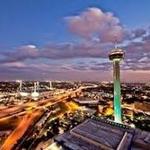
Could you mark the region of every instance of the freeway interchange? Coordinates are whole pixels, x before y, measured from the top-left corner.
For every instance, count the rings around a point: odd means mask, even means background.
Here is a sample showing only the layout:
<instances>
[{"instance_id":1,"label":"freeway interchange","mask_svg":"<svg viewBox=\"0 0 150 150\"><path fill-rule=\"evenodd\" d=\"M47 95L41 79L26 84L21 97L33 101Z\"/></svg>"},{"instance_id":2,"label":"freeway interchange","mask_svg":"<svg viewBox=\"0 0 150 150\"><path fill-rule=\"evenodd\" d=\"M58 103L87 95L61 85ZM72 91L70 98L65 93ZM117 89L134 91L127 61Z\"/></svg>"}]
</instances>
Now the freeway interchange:
<instances>
[{"instance_id":1,"label":"freeway interchange","mask_svg":"<svg viewBox=\"0 0 150 150\"><path fill-rule=\"evenodd\" d=\"M74 90L68 90L62 94L55 96L49 99L36 101L34 102L29 102L21 105L17 105L10 108L5 108L0 110L0 123L6 122L10 119L16 117L16 119L20 117L22 117L21 118L16 127L7 138L4 142L2 146L1 145L1 150L10 150L14 148L18 143L19 145L18 140L20 143L20 139L24 138L24 136L29 128L34 125L36 124L37 120L39 120L42 115L44 114L47 107L52 106L58 103L66 100L69 98L77 97L82 91L84 89L89 87L79 87L78 89Z\"/></svg>"}]
</instances>

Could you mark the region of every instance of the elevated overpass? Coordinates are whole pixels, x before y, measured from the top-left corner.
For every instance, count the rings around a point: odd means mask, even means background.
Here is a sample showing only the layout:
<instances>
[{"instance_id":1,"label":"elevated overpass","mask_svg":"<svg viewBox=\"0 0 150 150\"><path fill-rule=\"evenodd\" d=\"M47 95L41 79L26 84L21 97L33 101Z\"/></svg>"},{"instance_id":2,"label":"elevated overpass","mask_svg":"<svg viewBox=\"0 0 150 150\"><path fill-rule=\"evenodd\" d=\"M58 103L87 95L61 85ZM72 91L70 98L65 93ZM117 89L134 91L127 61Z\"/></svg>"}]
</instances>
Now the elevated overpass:
<instances>
[{"instance_id":1,"label":"elevated overpass","mask_svg":"<svg viewBox=\"0 0 150 150\"><path fill-rule=\"evenodd\" d=\"M53 98L45 100L41 100L36 102L32 102L26 103L22 105L17 106L19 105L14 106L14 113L13 110L12 112L13 108L9 109L11 110L11 115L16 115L16 116L20 114L20 113L24 113L25 114L22 120L6 140L3 145L2 144L1 150L11 150L13 147L13 145L17 144L17 143L23 136L26 132L29 127L34 123L36 119L34 118L42 116L44 109L50 106L54 105L58 103L66 100L69 98L74 98L80 95L83 89L89 88L87 87L79 87L78 89L74 90L69 90L64 93L53 97ZM10 115L10 112L8 107L8 111L4 110L8 113L5 113L5 117L9 117L6 115ZM20 112L17 112L17 115L16 112L16 110L20 110ZM3 113L1 110L0 113Z\"/></svg>"}]
</instances>

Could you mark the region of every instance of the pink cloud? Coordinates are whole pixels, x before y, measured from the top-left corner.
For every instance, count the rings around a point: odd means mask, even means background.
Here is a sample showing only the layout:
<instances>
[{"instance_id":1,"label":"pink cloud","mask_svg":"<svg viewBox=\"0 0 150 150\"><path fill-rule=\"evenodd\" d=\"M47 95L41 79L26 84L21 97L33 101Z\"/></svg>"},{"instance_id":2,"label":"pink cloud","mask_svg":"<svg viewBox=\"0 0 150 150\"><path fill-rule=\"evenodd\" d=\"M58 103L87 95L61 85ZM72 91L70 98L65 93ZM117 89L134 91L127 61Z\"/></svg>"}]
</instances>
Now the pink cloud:
<instances>
[{"instance_id":1,"label":"pink cloud","mask_svg":"<svg viewBox=\"0 0 150 150\"><path fill-rule=\"evenodd\" d=\"M11 62L9 63L10 62L2 64L2 66L6 67L10 67L23 68L27 66L22 62Z\"/></svg>"},{"instance_id":2,"label":"pink cloud","mask_svg":"<svg viewBox=\"0 0 150 150\"><path fill-rule=\"evenodd\" d=\"M110 12L103 12L101 9L97 8L88 8L88 9L77 16L71 16L66 18L69 28L70 31L82 37L87 38L91 38L96 35L99 37L102 42L110 42L121 41L123 38L124 34L124 30L120 23L119 19L116 17Z\"/></svg>"}]
</instances>

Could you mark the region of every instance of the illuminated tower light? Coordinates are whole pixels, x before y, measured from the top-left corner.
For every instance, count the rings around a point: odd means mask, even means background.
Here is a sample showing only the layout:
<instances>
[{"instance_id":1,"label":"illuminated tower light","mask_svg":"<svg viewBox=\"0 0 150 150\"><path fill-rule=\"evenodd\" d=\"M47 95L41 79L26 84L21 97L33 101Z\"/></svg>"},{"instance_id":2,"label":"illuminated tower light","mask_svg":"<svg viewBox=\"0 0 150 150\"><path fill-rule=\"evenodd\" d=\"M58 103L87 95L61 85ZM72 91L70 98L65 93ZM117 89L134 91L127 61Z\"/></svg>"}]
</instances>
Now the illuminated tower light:
<instances>
[{"instance_id":1,"label":"illuminated tower light","mask_svg":"<svg viewBox=\"0 0 150 150\"><path fill-rule=\"evenodd\" d=\"M113 62L113 72L114 88L114 114L115 122L120 123L122 123L122 119L121 104L121 93L120 78L120 61L124 58L124 54L123 50L119 48L114 48L116 49L113 49L109 55L109 59Z\"/></svg>"}]
</instances>

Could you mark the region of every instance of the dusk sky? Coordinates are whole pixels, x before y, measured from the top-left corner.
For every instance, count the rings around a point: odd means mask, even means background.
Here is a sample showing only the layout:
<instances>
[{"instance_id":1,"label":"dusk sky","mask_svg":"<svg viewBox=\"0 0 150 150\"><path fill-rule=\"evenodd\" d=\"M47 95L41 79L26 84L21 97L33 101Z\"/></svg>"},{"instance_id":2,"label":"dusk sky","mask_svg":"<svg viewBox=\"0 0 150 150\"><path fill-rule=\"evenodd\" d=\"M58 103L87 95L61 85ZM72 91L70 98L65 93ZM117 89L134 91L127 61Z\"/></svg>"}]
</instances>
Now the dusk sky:
<instances>
[{"instance_id":1,"label":"dusk sky","mask_svg":"<svg viewBox=\"0 0 150 150\"><path fill-rule=\"evenodd\" d=\"M114 48L114 42L125 51L125 58L121 65L121 77L122 81L131 82L145 82L150 81L150 0L0 0L0 80L14 80L18 79L29 80L85 80L108 81L112 80L112 65L108 58L109 51Z\"/></svg>"}]
</instances>

